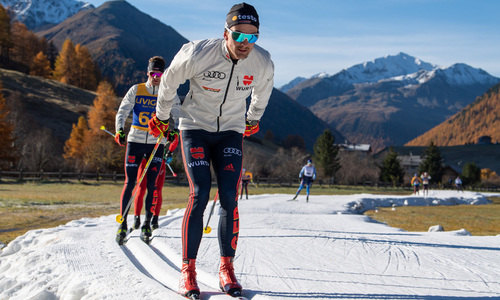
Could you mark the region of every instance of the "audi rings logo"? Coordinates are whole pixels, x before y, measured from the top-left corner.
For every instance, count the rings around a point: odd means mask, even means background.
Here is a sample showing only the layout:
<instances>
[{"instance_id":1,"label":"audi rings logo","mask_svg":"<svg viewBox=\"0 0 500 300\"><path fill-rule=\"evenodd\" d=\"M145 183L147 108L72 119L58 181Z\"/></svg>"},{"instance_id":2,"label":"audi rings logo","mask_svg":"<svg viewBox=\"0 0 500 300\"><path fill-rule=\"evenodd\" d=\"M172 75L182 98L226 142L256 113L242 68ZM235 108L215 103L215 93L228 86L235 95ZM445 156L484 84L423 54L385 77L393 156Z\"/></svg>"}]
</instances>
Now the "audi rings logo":
<instances>
[{"instance_id":1,"label":"audi rings logo","mask_svg":"<svg viewBox=\"0 0 500 300\"><path fill-rule=\"evenodd\" d=\"M203 76L207 78L220 79L224 79L226 78L226 74L224 72L216 71L205 71L203 74Z\"/></svg>"},{"instance_id":2,"label":"audi rings logo","mask_svg":"<svg viewBox=\"0 0 500 300\"><path fill-rule=\"evenodd\" d=\"M234 154L240 156L242 156L242 151L238 149L234 148L225 148L224 150L224 154Z\"/></svg>"}]
</instances>

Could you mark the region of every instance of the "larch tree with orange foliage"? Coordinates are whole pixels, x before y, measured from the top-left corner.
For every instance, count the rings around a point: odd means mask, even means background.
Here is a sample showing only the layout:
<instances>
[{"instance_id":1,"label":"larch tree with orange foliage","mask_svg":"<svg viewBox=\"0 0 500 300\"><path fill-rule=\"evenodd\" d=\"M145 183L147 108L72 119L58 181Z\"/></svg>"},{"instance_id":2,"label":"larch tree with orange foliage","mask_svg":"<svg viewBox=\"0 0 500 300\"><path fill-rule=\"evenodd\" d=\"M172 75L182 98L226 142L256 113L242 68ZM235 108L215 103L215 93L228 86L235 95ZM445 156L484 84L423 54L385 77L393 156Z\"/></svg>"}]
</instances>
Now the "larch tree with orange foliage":
<instances>
[{"instance_id":1,"label":"larch tree with orange foliage","mask_svg":"<svg viewBox=\"0 0 500 300\"><path fill-rule=\"evenodd\" d=\"M77 73L78 75L78 66L77 57L76 53L75 48L71 40L66 39L58 56L55 63L55 68L53 72L53 79L57 80L63 83L74 85L78 85Z\"/></svg>"},{"instance_id":2,"label":"larch tree with orange foliage","mask_svg":"<svg viewBox=\"0 0 500 300\"><path fill-rule=\"evenodd\" d=\"M89 131L86 119L84 116L80 116L77 124L73 124L71 133L69 139L65 143L64 148L64 152L63 156L67 162L75 167L75 169L80 169L84 167L84 145L85 137Z\"/></svg>"},{"instance_id":3,"label":"larch tree with orange foliage","mask_svg":"<svg viewBox=\"0 0 500 300\"><path fill-rule=\"evenodd\" d=\"M0 82L0 140L2 141L0 144L0 169L7 168L17 159L16 153L14 145L13 128L7 120L7 115L9 111L2 93L2 86Z\"/></svg>"},{"instance_id":4,"label":"larch tree with orange foliage","mask_svg":"<svg viewBox=\"0 0 500 300\"><path fill-rule=\"evenodd\" d=\"M78 81L77 86L84 89L91 90L96 90L97 86L96 72L94 63L91 57L90 53L86 47L78 43L75 49L78 66L78 77L77 75Z\"/></svg>"},{"instance_id":5,"label":"larch tree with orange foliage","mask_svg":"<svg viewBox=\"0 0 500 300\"><path fill-rule=\"evenodd\" d=\"M39 52L35 57L30 67L30 75L31 75L39 76L45 78L49 78L51 74L51 71L50 62L47 57L43 52Z\"/></svg>"},{"instance_id":6,"label":"larch tree with orange foliage","mask_svg":"<svg viewBox=\"0 0 500 300\"><path fill-rule=\"evenodd\" d=\"M103 80L99 85L97 89L97 96L88 114L88 119L89 129L85 137L84 146L85 150L84 159L87 165L91 166L93 169L102 171L109 170L120 170L123 166L124 148L119 146L114 142L114 138L100 129L103 126L109 129L114 127L116 113L118 106L118 99L111 84Z\"/></svg>"},{"instance_id":7,"label":"larch tree with orange foliage","mask_svg":"<svg viewBox=\"0 0 500 300\"><path fill-rule=\"evenodd\" d=\"M26 25L20 22L15 22L11 28L11 34L13 46L10 53L10 59L24 65L28 68L31 63L36 55L41 49L40 41L36 35L26 27Z\"/></svg>"},{"instance_id":8,"label":"larch tree with orange foliage","mask_svg":"<svg viewBox=\"0 0 500 300\"><path fill-rule=\"evenodd\" d=\"M11 22L10 17L5 8L0 4L0 66L5 65L9 60L9 56L10 50L12 46L11 31Z\"/></svg>"}]
</instances>

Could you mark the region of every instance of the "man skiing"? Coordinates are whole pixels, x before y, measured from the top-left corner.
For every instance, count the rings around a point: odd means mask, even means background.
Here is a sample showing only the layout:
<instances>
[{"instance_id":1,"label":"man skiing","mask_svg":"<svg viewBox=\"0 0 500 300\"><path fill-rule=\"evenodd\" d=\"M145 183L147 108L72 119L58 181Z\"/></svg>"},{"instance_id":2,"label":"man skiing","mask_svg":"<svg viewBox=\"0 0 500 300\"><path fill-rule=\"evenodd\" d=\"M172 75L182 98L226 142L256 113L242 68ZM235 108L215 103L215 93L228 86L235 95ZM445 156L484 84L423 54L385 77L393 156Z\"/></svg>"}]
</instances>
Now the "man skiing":
<instances>
[{"instance_id":1,"label":"man skiing","mask_svg":"<svg viewBox=\"0 0 500 300\"><path fill-rule=\"evenodd\" d=\"M419 178L417 173L416 172L411 180L411 184L414 188L414 195L420 194L419 193L419 188L422 183L421 179Z\"/></svg>"},{"instance_id":2,"label":"man skiing","mask_svg":"<svg viewBox=\"0 0 500 300\"><path fill-rule=\"evenodd\" d=\"M246 199L248 199L248 186L249 182L253 182L252 181L253 174L245 169L242 169L241 187L240 198L241 199L242 199L244 191L246 192Z\"/></svg>"},{"instance_id":3,"label":"man skiing","mask_svg":"<svg viewBox=\"0 0 500 300\"><path fill-rule=\"evenodd\" d=\"M296 194L292 200L296 200L297 197L305 185L306 187L306 200L308 203L310 192L310 188L312 184L316 177L316 172L315 168L312 164L312 160L310 159L309 158L306 165L304 165L299 174L300 185L296 193Z\"/></svg>"},{"instance_id":4,"label":"man skiing","mask_svg":"<svg viewBox=\"0 0 500 300\"><path fill-rule=\"evenodd\" d=\"M125 172L126 176L120 204L123 221L119 227L116 238L118 244L122 244L127 232L127 217L128 213L125 209L131 199L137 177L139 166L144 158L149 159L157 142L157 138L148 132L148 122L154 113L156 108L158 89L163 72L165 68L165 62L163 58L158 55L149 59L147 70L148 81L144 83L133 85L122 100L116 115L115 124L116 131L115 140L120 146L127 146L125 158ZM151 230L150 223L153 214L151 210L157 176L162 164L163 144L158 146L158 148L146 174L147 182L146 213L145 220L141 228L141 239L146 240L151 236ZM133 112L132 124L126 140L124 130L126 120L131 112Z\"/></svg>"},{"instance_id":5,"label":"man skiing","mask_svg":"<svg viewBox=\"0 0 500 300\"><path fill-rule=\"evenodd\" d=\"M426 194L428 197L429 188L429 184L431 177L427 172L423 172L425 173L422 173L420 177L421 177L422 182L423 186L423 193L424 197Z\"/></svg>"},{"instance_id":6,"label":"man skiing","mask_svg":"<svg viewBox=\"0 0 500 300\"><path fill-rule=\"evenodd\" d=\"M259 17L254 7L245 3L233 5L227 15L223 39L209 39L191 42L184 45L174 58L161 81L156 115L149 123L151 132L157 135L168 130L168 119L174 96L179 85L189 79L190 89L181 107L179 122L182 154L190 188L190 194L182 225L182 267L179 288L180 294L192 298L199 298L200 290L197 284L195 263L203 232L203 214L209 199L211 184L211 164L217 179L221 209L218 231L219 247L221 258L219 273L220 286L223 291L234 296L241 295L242 289L235 276L233 264L239 233L238 190L241 175L243 150L242 146L243 136L249 136L259 131L259 122L264 112L273 88L274 66L268 52L255 44L259 35ZM245 116L246 98L251 95L251 101Z\"/></svg>"},{"instance_id":7,"label":"man skiing","mask_svg":"<svg viewBox=\"0 0 500 300\"><path fill-rule=\"evenodd\" d=\"M454 182L455 182L455 187L456 185L457 192L462 191L463 193L463 187L462 185L463 183L460 177L458 176L457 176Z\"/></svg>"}]
</instances>

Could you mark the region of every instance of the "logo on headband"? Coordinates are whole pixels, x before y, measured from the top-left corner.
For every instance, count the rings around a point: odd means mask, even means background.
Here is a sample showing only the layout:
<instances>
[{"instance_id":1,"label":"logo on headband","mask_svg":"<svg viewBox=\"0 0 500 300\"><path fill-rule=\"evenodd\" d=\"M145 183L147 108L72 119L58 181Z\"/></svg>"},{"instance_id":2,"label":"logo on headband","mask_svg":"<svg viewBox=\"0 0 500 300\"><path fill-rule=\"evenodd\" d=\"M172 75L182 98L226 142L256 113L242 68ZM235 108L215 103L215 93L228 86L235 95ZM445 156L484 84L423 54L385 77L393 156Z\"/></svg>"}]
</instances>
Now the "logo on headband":
<instances>
[{"instance_id":1,"label":"logo on headband","mask_svg":"<svg viewBox=\"0 0 500 300\"><path fill-rule=\"evenodd\" d=\"M239 15L237 16L233 16L232 19L234 21L238 20L239 22L244 23L249 23L254 22L258 23L258 21L256 17L252 15Z\"/></svg>"}]
</instances>

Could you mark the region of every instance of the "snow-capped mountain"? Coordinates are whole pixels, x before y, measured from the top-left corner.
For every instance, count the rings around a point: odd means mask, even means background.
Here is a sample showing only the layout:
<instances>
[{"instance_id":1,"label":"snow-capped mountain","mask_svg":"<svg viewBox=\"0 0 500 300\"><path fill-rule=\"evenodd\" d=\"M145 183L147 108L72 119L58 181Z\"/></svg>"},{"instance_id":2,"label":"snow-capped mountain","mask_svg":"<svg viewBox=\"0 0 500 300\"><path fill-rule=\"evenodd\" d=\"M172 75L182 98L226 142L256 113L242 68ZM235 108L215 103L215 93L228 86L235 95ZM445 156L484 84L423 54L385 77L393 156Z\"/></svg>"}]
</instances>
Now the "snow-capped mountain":
<instances>
[{"instance_id":1,"label":"snow-capped mountain","mask_svg":"<svg viewBox=\"0 0 500 300\"><path fill-rule=\"evenodd\" d=\"M378 58L373 61L361 63L353 66L340 72L333 76L338 76L339 79L351 84L358 83L371 83L390 78L412 74L421 72L422 70L427 71L431 71L440 67L423 61L404 53L400 53L394 56L388 55L382 58Z\"/></svg>"},{"instance_id":2,"label":"snow-capped mountain","mask_svg":"<svg viewBox=\"0 0 500 300\"><path fill-rule=\"evenodd\" d=\"M0 2L5 8L9 8L15 13L15 19L24 23L28 28L33 29L40 26L48 24L57 24L80 11L94 8L93 4L80 0L0 0Z\"/></svg>"},{"instance_id":3,"label":"snow-capped mountain","mask_svg":"<svg viewBox=\"0 0 500 300\"><path fill-rule=\"evenodd\" d=\"M298 76L287 84L278 89L285 93L290 89L294 87L300 83L308 79L308 78ZM330 76L327 73L323 72L321 72L310 77L309 79L314 78L322 78Z\"/></svg>"},{"instance_id":4,"label":"snow-capped mountain","mask_svg":"<svg viewBox=\"0 0 500 300\"><path fill-rule=\"evenodd\" d=\"M404 53L400 53L393 56L389 55L372 61L355 65L331 76L311 78L304 80L288 90L286 94L308 108L320 118L333 126L352 142L371 144L373 149L378 150L389 145L401 145L432 128L468 105L492 86L499 82L499 78L490 75L483 70L460 63L445 68L425 62Z\"/></svg>"},{"instance_id":5,"label":"snow-capped mountain","mask_svg":"<svg viewBox=\"0 0 500 300\"><path fill-rule=\"evenodd\" d=\"M315 75L309 78L298 77L282 87L280 91L287 92L298 85L309 80L320 78L327 78L329 82L334 82L339 86L348 86L353 84L372 83L387 81L400 81L407 85L423 84L436 76L443 76L448 84L457 85L484 84L494 85L498 78L493 77L483 70L474 68L462 63L458 63L446 68L423 61L402 52L396 55L390 55L367 62L361 63L341 71L331 76L321 76Z\"/></svg>"}]
</instances>

